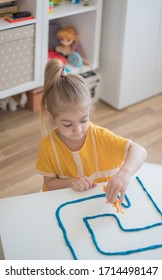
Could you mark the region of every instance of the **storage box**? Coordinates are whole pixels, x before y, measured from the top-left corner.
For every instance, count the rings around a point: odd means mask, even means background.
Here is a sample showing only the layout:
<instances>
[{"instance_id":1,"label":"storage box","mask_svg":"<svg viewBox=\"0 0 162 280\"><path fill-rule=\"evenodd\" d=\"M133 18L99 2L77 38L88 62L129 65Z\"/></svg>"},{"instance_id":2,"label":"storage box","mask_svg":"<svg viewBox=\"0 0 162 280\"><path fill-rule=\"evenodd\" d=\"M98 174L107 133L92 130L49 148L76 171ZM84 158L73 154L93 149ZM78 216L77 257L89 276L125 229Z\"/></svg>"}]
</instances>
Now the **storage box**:
<instances>
[{"instance_id":1,"label":"storage box","mask_svg":"<svg viewBox=\"0 0 162 280\"><path fill-rule=\"evenodd\" d=\"M99 86L100 78L99 74L95 71L89 71L81 74L86 81L89 87L91 95L92 102L96 102L99 98Z\"/></svg>"},{"instance_id":2,"label":"storage box","mask_svg":"<svg viewBox=\"0 0 162 280\"><path fill-rule=\"evenodd\" d=\"M24 84L34 79L34 48L35 50L34 43L34 24L29 25L5 30L0 32L0 91L15 87L19 85Z\"/></svg>"},{"instance_id":3,"label":"storage box","mask_svg":"<svg viewBox=\"0 0 162 280\"><path fill-rule=\"evenodd\" d=\"M42 94L42 92L43 88L41 87L36 89L35 89L27 92L28 100L27 104L27 108L34 111L34 112L38 112L40 107L40 102Z\"/></svg>"}]
</instances>

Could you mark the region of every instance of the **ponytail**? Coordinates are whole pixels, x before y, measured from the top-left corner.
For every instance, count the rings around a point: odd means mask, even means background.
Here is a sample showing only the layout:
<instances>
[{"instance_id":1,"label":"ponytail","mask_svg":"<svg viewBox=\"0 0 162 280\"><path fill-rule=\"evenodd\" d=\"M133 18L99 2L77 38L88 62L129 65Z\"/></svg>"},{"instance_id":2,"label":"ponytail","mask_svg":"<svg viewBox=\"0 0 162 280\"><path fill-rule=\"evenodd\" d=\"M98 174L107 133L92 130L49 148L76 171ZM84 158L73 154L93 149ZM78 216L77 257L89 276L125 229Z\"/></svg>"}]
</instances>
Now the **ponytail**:
<instances>
[{"instance_id":1,"label":"ponytail","mask_svg":"<svg viewBox=\"0 0 162 280\"><path fill-rule=\"evenodd\" d=\"M51 99L49 94L53 89L54 85L58 82L61 77L61 74L64 68L62 63L61 60L55 59L51 59L47 64L45 68L44 83L43 91L41 100L40 109L41 128L42 134L46 134L48 132L46 126L47 126L46 121L47 121L47 117L51 119L49 115L53 113L51 112L50 111L50 106L48 106L48 100ZM49 95L49 99L48 97Z\"/></svg>"},{"instance_id":2,"label":"ponytail","mask_svg":"<svg viewBox=\"0 0 162 280\"><path fill-rule=\"evenodd\" d=\"M45 68L44 86L41 101L40 110L41 130L43 134L48 132L47 125L46 121L49 120L50 130L54 128L54 122L56 117L60 112L61 108L60 107L60 102L69 103L79 103L88 98L90 102L90 93L89 88L82 76L75 74L65 74L64 70L64 66L60 59L51 59L47 64Z\"/></svg>"}]
</instances>

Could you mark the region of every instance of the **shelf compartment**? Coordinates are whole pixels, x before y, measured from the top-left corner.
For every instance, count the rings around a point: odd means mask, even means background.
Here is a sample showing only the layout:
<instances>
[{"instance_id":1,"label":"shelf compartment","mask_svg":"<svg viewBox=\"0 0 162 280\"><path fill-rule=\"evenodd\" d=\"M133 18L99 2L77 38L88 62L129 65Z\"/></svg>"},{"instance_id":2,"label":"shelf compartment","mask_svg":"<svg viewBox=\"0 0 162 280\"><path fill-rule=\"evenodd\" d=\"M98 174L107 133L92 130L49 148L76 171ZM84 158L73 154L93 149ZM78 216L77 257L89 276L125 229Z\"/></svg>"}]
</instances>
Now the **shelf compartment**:
<instances>
[{"instance_id":1,"label":"shelf compartment","mask_svg":"<svg viewBox=\"0 0 162 280\"><path fill-rule=\"evenodd\" d=\"M49 14L49 20L65 17L74 15L88 12L96 10L96 6L91 4L92 5L86 6L85 7L82 3L78 4L74 4L63 2L60 6L54 7L54 12L51 14Z\"/></svg>"},{"instance_id":2,"label":"shelf compartment","mask_svg":"<svg viewBox=\"0 0 162 280\"><path fill-rule=\"evenodd\" d=\"M79 35L79 37L80 43L82 47L86 57L90 64L87 66L88 65L83 65L83 66L79 68L71 65L69 64L65 66L73 73L83 73L95 69L97 65L97 58L95 44L96 37L95 36L96 32L95 31L96 26L94 23L96 20L96 10L94 10L84 14L84 25L83 22L83 14L75 14L69 17L69 16L56 19L53 20L49 23L54 24L56 24L56 27L61 28L65 26L73 26L77 31ZM57 42L55 30L55 28L52 36L52 32L50 32L50 36L51 36L56 39L54 40ZM88 26L88 30L87 28L85 32L85 26ZM90 43L91 41L91 47L89 47ZM54 50L54 47L50 49ZM59 45L59 42L56 44Z\"/></svg>"}]
</instances>

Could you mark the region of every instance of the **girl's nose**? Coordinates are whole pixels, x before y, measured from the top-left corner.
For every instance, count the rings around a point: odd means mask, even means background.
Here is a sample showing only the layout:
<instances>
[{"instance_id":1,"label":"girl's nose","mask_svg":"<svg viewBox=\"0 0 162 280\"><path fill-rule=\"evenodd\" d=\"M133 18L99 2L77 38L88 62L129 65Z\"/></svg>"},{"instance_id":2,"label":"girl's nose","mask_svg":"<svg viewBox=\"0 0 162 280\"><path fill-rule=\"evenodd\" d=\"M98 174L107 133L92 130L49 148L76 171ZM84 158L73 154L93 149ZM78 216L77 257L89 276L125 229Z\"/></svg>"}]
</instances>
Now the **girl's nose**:
<instances>
[{"instance_id":1,"label":"girl's nose","mask_svg":"<svg viewBox=\"0 0 162 280\"><path fill-rule=\"evenodd\" d=\"M77 127L76 125L74 129L75 131L76 132L81 132L82 130L81 125L77 125Z\"/></svg>"}]
</instances>

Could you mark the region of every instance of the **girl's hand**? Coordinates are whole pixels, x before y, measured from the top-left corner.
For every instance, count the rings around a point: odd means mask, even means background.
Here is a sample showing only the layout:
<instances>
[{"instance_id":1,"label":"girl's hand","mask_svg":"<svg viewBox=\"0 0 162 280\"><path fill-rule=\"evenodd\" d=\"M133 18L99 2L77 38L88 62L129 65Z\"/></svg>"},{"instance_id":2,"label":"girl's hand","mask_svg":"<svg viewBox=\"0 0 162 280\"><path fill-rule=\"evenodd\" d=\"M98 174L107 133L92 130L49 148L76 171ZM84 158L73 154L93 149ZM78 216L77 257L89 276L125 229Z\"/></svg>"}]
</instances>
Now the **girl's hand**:
<instances>
[{"instance_id":1,"label":"girl's hand","mask_svg":"<svg viewBox=\"0 0 162 280\"><path fill-rule=\"evenodd\" d=\"M91 179L85 176L80 178L79 178L74 181L73 180L72 187L75 191L83 191L89 189L89 188L97 186L98 185L91 180Z\"/></svg>"},{"instance_id":2,"label":"girl's hand","mask_svg":"<svg viewBox=\"0 0 162 280\"><path fill-rule=\"evenodd\" d=\"M112 204L114 203L116 199L118 194L120 194L120 202L122 202L124 197L125 192L128 186L131 176L129 172L122 170L124 171L119 171L116 175L111 178L108 184L107 190L106 193L106 198L108 202Z\"/></svg>"}]
</instances>

